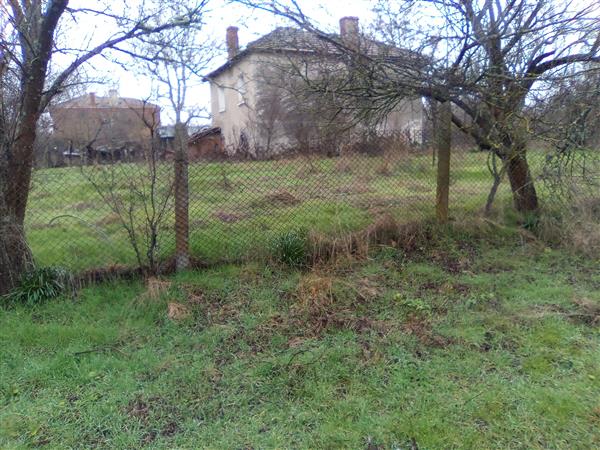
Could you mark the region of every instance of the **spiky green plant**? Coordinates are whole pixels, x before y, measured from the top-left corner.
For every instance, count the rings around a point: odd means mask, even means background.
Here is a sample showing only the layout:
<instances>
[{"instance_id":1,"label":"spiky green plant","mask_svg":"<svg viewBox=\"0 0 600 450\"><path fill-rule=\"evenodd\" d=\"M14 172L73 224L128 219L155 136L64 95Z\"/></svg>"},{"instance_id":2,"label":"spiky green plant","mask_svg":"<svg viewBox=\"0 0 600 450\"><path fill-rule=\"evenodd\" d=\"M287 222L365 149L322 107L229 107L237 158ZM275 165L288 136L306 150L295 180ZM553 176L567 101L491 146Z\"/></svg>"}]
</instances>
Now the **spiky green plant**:
<instances>
[{"instance_id":1,"label":"spiky green plant","mask_svg":"<svg viewBox=\"0 0 600 450\"><path fill-rule=\"evenodd\" d=\"M15 289L5 296L4 303L9 305L14 304L24 304L30 306L44 302L57 297L64 293L72 283L72 276L64 267L39 267L26 272L21 278L19 284Z\"/></svg>"},{"instance_id":2,"label":"spiky green plant","mask_svg":"<svg viewBox=\"0 0 600 450\"><path fill-rule=\"evenodd\" d=\"M300 268L305 266L308 258L307 243L307 233L303 230L289 230L275 237L271 243L271 248L273 256L280 262L292 268Z\"/></svg>"}]
</instances>

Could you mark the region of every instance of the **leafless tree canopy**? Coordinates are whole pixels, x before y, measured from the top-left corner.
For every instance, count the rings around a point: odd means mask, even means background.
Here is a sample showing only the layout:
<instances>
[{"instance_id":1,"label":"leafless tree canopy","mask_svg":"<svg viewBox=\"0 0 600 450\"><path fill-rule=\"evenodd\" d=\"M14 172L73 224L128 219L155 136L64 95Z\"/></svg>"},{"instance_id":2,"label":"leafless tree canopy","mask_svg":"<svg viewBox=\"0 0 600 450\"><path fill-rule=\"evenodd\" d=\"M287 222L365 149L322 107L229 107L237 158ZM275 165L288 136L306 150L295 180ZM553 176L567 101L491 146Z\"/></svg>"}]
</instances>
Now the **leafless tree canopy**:
<instances>
[{"instance_id":1,"label":"leafless tree canopy","mask_svg":"<svg viewBox=\"0 0 600 450\"><path fill-rule=\"evenodd\" d=\"M0 4L0 84L2 88L0 102L0 218L0 247L11 249L26 248L24 242L16 243L15 239L22 239L22 233L6 233L4 229L22 229L27 204L38 121L52 100L64 90L81 68L99 56L110 58L116 54L138 56L132 43L149 36L192 25L201 21L208 0L193 0L168 3L150 0L141 2L135 7L119 2L108 1L96 2L90 7L71 7L68 0L33 0L24 2L9 0ZM13 282L14 276L8 273L19 272L25 265L25 252L19 252L12 257L22 262L0 260L0 291L9 288ZM92 31L77 42L65 38L64 33L70 29L86 30L89 23Z\"/></svg>"},{"instance_id":2,"label":"leafless tree canopy","mask_svg":"<svg viewBox=\"0 0 600 450\"><path fill-rule=\"evenodd\" d=\"M600 62L600 5L596 2L537 0L414 0L394 1L380 0L375 7L378 19L372 31L372 40L364 40L362 45L350 45L317 28L296 0L271 2L247 1L241 2L283 16L334 46L345 55L352 70L334 88L337 97L349 99L365 98L368 106L354 112L375 117L390 110L402 99L417 95L437 101L449 101L452 105L452 121L455 126L472 137L481 149L495 153L504 163L511 184L516 208L521 211L537 211L538 199L527 158L527 147L532 133L524 112L536 98L536 92L583 71L585 66ZM380 42L387 51L369 51L369 42Z\"/></svg>"}]
</instances>

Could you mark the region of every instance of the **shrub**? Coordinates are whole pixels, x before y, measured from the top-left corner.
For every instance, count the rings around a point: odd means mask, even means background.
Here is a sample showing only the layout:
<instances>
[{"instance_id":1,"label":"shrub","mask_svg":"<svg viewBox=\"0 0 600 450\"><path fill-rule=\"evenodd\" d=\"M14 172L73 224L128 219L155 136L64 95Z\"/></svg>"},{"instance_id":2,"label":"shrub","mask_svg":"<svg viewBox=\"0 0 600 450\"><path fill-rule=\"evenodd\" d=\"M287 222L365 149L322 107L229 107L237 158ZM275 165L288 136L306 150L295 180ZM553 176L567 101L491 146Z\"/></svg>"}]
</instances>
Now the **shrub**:
<instances>
[{"instance_id":1,"label":"shrub","mask_svg":"<svg viewBox=\"0 0 600 450\"><path fill-rule=\"evenodd\" d=\"M15 289L5 296L5 303L9 304L23 304L31 306L57 297L64 293L72 283L72 278L69 272L65 269L61 267L41 267L29 271L22 275L18 285Z\"/></svg>"},{"instance_id":2,"label":"shrub","mask_svg":"<svg viewBox=\"0 0 600 450\"><path fill-rule=\"evenodd\" d=\"M290 230L276 237L271 244L271 250L274 257L280 262L293 268L297 268L304 267L307 262L308 253L307 246L307 233L303 230Z\"/></svg>"}]
</instances>

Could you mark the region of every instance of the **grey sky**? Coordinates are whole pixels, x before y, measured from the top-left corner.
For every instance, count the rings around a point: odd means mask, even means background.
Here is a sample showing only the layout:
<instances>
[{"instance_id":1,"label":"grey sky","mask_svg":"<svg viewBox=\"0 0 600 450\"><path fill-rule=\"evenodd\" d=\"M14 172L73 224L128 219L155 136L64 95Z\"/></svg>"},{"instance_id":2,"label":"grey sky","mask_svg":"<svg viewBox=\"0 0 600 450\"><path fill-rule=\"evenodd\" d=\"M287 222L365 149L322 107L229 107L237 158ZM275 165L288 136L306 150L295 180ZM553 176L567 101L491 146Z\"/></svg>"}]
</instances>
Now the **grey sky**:
<instances>
[{"instance_id":1,"label":"grey sky","mask_svg":"<svg viewBox=\"0 0 600 450\"><path fill-rule=\"evenodd\" d=\"M252 11L239 5L231 5L222 0L215 0L211 6L212 12L207 21L206 30L207 35L224 43L226 26L235 25L239 27L239 39L242 46L262 35L267 33L278 26L287 25L282 19L261 11ZM90 75L109 80L106 84L90 86L88 90L102 95L112 88L118 88L121 95L129 97L148 98L152 89L152 80L137 73L111 63L101 58L97 58L88 70ZM346 0L342 1L334 0L325 1L313 0L305 0L300 2L303 10L325 28L332 29L337 29L339 19L344 16L359 16L363 25L371 21L372 15L371 9L373 2L366 0ZM208 85L196 79L188 103L197 105L208 109L210 100ZM92 34L93 25L86 34L82 32L81 24L68 32L78 39L85 39ZM224 46L220 56L214 60L212 65L215 69L226 60L226 52ZM163 108L163 122L169 121L168 106L163 102L159 102ZM137 0L125 0L125 4L137 4Z\"/></svg>"}]
</instances>

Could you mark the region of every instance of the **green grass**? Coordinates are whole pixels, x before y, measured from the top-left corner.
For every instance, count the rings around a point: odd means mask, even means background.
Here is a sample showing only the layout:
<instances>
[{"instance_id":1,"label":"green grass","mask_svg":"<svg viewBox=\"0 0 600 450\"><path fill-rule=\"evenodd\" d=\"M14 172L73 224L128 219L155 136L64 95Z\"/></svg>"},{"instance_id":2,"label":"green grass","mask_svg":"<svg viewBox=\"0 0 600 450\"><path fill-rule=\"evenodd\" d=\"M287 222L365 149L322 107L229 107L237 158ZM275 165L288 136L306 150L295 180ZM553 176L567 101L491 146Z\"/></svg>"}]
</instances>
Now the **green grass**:
<instances>
[{"instance_id":1,"label":"green grass","mask_svg":"<svg viewBox=\"0 0 600 450\"><path fill-rule=\"evenodd\" d=\"M536 244L522 244L520 237L508 231L496 235L450 230L413 255L386 247L368 259L343 263L325 270L292 272L255 263L181 274L171 279L172 286L158 298L149 299L141 282L107 284L82 290L78 299L60 299L31 309L22 307L0 312L0 448L140 448L368 448L418 448L422 449L487 448L591 449L600 447L600 333L578 301L600 304L600 274L598 263ZM188 304L192 316L178 322L167 318L167 302Z\"/></svg>"},{"instance_id":2,"label":"green grass","mask_svg":"<svg viewBox=\"0 0 600 450\"><path fill-rule=\"evenodd\" d=\"M362 228L383 212L391 213L403 221L433 217L435 204L435 167L429 154L398 158L384 166L384 158L355 155L345 161L338 158L315 159L309 164L305 158L276 161L193 163L189 167L190 196L191 249L194 257L209 263L232 260L264 253L273 237L291 228L302 228L335 234ZM26 233L37 262L41 265L62 265L76 271L116 264L135 264L135 259L125 233L108 206L104 204L79 168L41 169L35 172L26 221ZM491 182L485 163L486 155L478 153L456 153L453 160L451 196L451 213L458 217L469 216L483 207ZM170 212L161 232L160 253L164 258L172 255L174 248L173 217ZM117 178L121 183L140 175L140 168L134 165L122 165ZM167 163L159 168L162 182L167 183L172 174L172 167ZM501 206L509 202L509 189L506 183L500 189L498 202ZM292 202L279 202L276 197L281 194L288 195Z\"/></svg>"}]
</instances>

